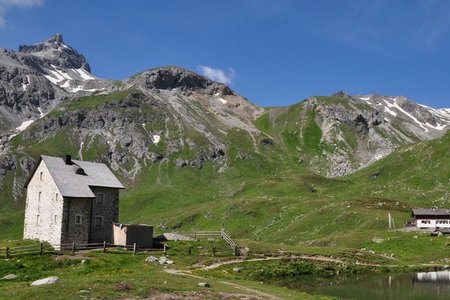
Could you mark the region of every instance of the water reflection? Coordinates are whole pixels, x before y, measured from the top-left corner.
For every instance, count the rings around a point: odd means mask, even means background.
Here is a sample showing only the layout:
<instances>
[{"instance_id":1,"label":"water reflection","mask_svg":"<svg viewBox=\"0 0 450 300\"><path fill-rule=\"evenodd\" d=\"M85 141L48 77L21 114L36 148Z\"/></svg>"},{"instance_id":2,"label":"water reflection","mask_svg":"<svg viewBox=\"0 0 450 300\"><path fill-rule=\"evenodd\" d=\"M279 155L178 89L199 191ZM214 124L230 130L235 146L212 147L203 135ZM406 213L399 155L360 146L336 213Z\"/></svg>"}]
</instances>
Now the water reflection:
<instances>
[{"instance_id":1,"label":"water reflection","mask_svg":"<svg viewBox=\"0 0 450 300\"><path fill-rule=\"evenodd\" d=\"M438 271L434 272L419 272L415 273L414 279L414 283L430 283L435 284L437 283L450 284L450 271Z\"/></svg>"},{"instance_id":2,"label":"water reflection","mask_svg":"<svg viewBox=\"0 0 450 300\"><path fill-rule=\"evenodd\" d=\"M439 271L435 272L426 272L395 274L379 275L369 275L346 277L315 278L310 276L303 276L276 282L278 284L291 288L315 294L327 295L345 299L394 299L398 300L407 299L450 299L450 271Z\"/></svg>"}]
</instances>

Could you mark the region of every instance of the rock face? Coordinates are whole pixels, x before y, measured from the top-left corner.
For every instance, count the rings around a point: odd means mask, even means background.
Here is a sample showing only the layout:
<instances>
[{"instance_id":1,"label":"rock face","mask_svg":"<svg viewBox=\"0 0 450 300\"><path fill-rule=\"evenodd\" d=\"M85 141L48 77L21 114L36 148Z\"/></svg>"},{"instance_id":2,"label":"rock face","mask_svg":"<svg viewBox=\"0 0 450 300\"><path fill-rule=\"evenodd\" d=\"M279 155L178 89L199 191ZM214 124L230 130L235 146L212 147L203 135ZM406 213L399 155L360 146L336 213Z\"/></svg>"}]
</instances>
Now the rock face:
<instances>
[{"instance_id":1,"label":"rock face","mask_svg":"<svg viewBox=\"0 0 450 300\"><path fill-rule=\"evenodd\" d=\"M4 49L0 49L0 152L7 141L15 134L23 130L34 121L40 118L53 109L64 99L68 99L91 93L95 91L107 91L113 89L112 83L107 81L98 79L90 74L90 68L83 55L79 54L71 47L65 44L61 35L57 34L44 42L29 46L24 45L20 46L17 52Z\"/></svg>"},{"instance_id":2,"label":"rock face","mask_svg":"<svg viewBox=\"0 0 450 300\"><path fill-rule=\"evenodd\" d=\"M264 108L254 105L225 85L178 67L165 67L148 70L121 81L102 80L92 75L89 65L83 55L64 43L62 36L58 34L43 42L29 46L20 46L17 52L0 49L0 181L13 173L12 187L5 187L3 191L17 203L23 198L21 186L34 166L30 153L36 154L35 145L40 145L39 151L68 151L78 158L106 162L121 176L133 181L150 164L162 164L176 168L201 168L209 164L216 173L224 172L237 161L248 164L275 163L293 160L296 168L308 168L319 174L330 177L345 175L364 167L385 156L398 147L441 136L450 128L450 110L430 108L416 104L403 97L391 97L376 95L351 96L341 92L328 97L311 97L300 103L289 107Z\"/></svg>"},{"instance_id":3,"label":"rock face","mask_svg":"<svg viewBox=\"0 0 450 300\"><path fill-rule=\"evenodd\" d=\"M295 130L283 130L280 134L295 135L300 142L297 146L296 155L301 163L307 162L312 170L319 174L329 177L333 177L345 175L367 166L389 154L400 146L428 140L442 136L450 127L450 115L446 109L437 110L414 103L403 97L392 97L376 95L352 96L339 92L327 97L310 97L300 104L301 109L295 120ZM268 112L273 124L294 121L285 119L289 114L281 109L274 109ZM312 125L317 126L317 136L313 137L308 130ZM309 149L310 153L305 153L305 144L310 144L315 149Z\"/></svg>"}]
</instances>

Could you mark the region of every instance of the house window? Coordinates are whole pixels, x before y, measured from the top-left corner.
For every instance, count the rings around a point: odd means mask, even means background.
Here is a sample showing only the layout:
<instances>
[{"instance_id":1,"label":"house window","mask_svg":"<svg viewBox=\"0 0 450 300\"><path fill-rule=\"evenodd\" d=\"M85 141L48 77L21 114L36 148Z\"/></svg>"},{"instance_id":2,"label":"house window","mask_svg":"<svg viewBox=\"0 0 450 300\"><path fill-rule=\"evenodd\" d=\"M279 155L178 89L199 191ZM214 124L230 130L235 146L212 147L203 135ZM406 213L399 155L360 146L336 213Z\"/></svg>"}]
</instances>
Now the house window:
<instances>
[{"instance_id":1,"label":"house window","mask_svg":"<svg viewBox=\"0 0 450 300\"><path fill-rule=\"evenodd\" d=\"M96 216L95 219L95 228L102 228L103 226L103 216Z\"/></svg>"},{"instance_id":2,"label":"house window","mask_svg":"<svg viewBox=\"0 0 450 300\"><path fill-rule=\"evenodd\" d=\"M58 193L55 193L55 201L58 201L58 195L59 197Z\"/></svg>"},{"instance_id":3,"label":"house window","mask_svg":"<svg viewBox=\"0 0 450 300\"><path fill-rule=\"evenodd\" d=\"M54 224L58 223L57 222L57 216L55 213L54 218Z\"/></svg>"},{"instance_id":4,"label":"house window","mask_svg":"<svg viewBox=\"0 0 450 300\"><path fill-rule=\"evenodd\" d=\"M41 201L41 197L42 193L43 192L39 191L38 196L38 201L40 202Z\"/></svg>"},{"instance_id":5,"label":"house window","mask_svg":"<svg viewBox=\"0 0 450 300\"><path fill-rule=\"evenodd\" d=\"M96 195L96 204L99 205L103 205L104 203L105 194L101 193L97 194Z\"/></svg>"},{"instance_id":6,"label":"house window","mask_svg":"<svg viewBox=\"0 0 450 300\"><path fill-rule=\"evenodd\" d=\"M78 214L75 216L75 224L77 225L81 225L82 223L82 215Z\"/></svg>"},{"instance_id":7,"label":"house window","mask_svg":"<svg viewBox=\"0 0 450 300\"><path fill-rule=\"evenodd\" d=\"M40 221L40 215L38 215L40 214L36 215L36 225L39 225Z\"/></svg>"},{"instance_id":8,"label":"house window","mask_svg":"<svg viewBox=\"0 0 450 300\"><path fill-rule=\"evenodd\" d=\"M43 172L40 172L39 177L41 181L43 178Z\"/></svg>"}]
</instances>

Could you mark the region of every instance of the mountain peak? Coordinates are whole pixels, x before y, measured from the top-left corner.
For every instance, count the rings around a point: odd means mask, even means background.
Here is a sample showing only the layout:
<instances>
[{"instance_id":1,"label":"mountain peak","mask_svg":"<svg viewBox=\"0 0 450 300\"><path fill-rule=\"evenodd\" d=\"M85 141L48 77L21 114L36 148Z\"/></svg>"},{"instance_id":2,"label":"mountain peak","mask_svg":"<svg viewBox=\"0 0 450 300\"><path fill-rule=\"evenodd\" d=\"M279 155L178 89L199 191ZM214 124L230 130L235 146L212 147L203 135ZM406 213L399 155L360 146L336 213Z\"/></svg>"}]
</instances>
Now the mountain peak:
<instances>
[{"instance_id":1,"label":"mountain peak","mask_svg":"<svg viewBox=\"0 0 450 300\"><path fill-rule=\"evenodd\" d=\"M331 95L333 97L335 97L345 99L349 98L349 95L343 91L341 90L340 90L336 92Z\"/></svg>"},{"instance_id":2,"label":"mountain peak","mask_svg":"<svg viewBox=\"0 0 450 300\"><path fill-rule=\"evenodd\" d=\"M221 83L216 82L196 73L177 66L167 66L165 67L160 67L148 70L131 77L131 80L146 87L146 88L168 90L179 88L183 90L206 90L208 94L216 93L218 92L225 95L231 95L235 93L227 86Z\"/></svg>"},{"instance_id":3,"label":"mountain peak","mask_svg":"<svg viewBox=\"0 0 450 300\"><path fill-rule=\"evenodd\" d=\"M47 69L53 70L55 66L58 68L79 69L81 68L90 73L91 71L89 66L84 56L68 45L65 44L62 36L60 33L56 33L48 39L42 42L32 45L19 45L18 52L27 57L25 60L26 64L33 66L40 66L40 68L44 67Z\"/></svg>"},{"instance_id":4,"label":"mountain peak","mask_svg":"<svg viewBox=\"0 0 450 300\"><path fill-rule=\"evenodd\" d=\"M47 40L47 42L53 43L64 44L64 41L62 35L59 33L57 33L52 36L52 37Z\"/></svg>"}]
</instances>

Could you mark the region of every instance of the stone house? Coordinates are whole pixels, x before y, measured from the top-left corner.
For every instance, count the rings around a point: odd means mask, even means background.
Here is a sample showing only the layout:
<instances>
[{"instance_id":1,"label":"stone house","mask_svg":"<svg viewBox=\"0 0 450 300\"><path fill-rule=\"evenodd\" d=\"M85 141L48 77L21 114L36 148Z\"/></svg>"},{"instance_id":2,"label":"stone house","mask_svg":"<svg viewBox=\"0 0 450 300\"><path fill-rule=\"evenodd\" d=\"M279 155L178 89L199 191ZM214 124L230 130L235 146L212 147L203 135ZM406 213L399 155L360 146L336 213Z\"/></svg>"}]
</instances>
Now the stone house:
<instances>
[{"instance_id":1,"label":"stone house","mask_svg":"<svg viewBox=\"0 0 450 300\"><path fill-rule=\"evenodd\" d=\"M42 155L35 169L24 186L27 190L24 226L24 239L36 239L48 242L54 246L73 242L81 244L103 242L103 241L112 242L112 224L118 221L119 190L125 188L105 164L75 160L68 155L62 158Z\"/></svg>"}]
</instances>

